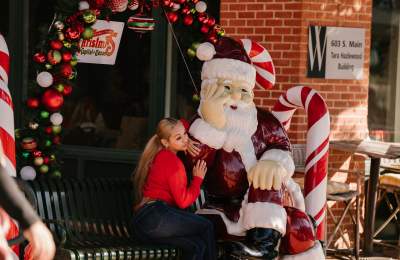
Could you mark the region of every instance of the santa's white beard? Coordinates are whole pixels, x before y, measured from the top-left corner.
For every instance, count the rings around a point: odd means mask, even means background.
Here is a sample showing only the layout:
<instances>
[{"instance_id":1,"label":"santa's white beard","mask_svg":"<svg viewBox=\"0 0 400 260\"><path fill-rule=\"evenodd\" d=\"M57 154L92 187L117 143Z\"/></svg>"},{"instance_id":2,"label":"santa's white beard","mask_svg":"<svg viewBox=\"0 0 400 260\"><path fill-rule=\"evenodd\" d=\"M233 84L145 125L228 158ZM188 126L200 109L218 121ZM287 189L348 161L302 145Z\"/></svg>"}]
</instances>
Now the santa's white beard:
<instances>
[{"instance_id":1,"label":"santa's white beard","mask_svg":"<svg viewBox=\"0 0 400 260\"><path fill-rule=\"evenodd\" d=\"M246 136L253 135L256 130L258 122L257 121L257 111L254 103L245 103L241 101L234 101L230 100L224 107L224 111L226 119L226 124L224 129L228 134L233 133L240 133ZM233 109L232 106L236 107L236 109Z\"/></svg>"},{"instance_id":2,"label":"santa's white beard","mask_svg":"<svg viewBox=\"0 0 400 260\"><path fill-rule=\"evenodd\" d=\"M225 107L226 125L224 129L227 134L227 136L223 146L223 149L228 152L237 151L241 156L242 161L246 169L249 170L257 162L251 137L257 129L258 122L257 119L257 111L254 103L243 105L246 103L240 102L243 103L231 104L237 106L237 108L232 110L231 105Z\"/></svg>"}]
</instances>

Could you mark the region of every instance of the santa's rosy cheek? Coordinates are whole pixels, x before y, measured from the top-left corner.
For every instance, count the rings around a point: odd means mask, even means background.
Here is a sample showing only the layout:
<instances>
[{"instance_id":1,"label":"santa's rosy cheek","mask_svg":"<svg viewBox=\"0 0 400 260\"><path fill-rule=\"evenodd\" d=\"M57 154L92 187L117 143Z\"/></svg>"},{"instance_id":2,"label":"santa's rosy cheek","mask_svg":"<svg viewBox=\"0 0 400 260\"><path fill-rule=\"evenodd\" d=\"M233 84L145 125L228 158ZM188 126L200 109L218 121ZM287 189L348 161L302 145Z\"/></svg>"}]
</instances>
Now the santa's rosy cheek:
<instances>
[{"instance_id":1,"label":"santa's rosy cheek","mask_svg":"<svg viewBox=\"0 0 400 260\"><path fill-rule=\"evenodd\" d=\"M241 100L246 103L248 103L252 102L253 98L250 94L242 94L242 96Z\"/></svg>"}]
</instances>

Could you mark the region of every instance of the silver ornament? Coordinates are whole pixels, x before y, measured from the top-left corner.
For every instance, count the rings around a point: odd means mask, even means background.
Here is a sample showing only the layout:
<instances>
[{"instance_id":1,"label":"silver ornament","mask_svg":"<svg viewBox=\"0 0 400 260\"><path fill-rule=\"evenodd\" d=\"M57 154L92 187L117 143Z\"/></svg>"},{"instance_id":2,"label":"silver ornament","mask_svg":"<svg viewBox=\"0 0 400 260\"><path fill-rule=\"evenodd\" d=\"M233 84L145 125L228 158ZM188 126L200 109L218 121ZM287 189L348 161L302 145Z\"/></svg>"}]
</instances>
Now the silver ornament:
<instances>
[{"instance_id":1,"label":"silver ornament","mask_svg":"<svg viewBox=\"0 0 400 260\"><path fill-rule=\"evenodd\" d=\"M56 21L54 24L54 28L55 28L59 31L63 30L65 25L64 24L64 23L60 21Z\"/></svg>"}]
</instances>

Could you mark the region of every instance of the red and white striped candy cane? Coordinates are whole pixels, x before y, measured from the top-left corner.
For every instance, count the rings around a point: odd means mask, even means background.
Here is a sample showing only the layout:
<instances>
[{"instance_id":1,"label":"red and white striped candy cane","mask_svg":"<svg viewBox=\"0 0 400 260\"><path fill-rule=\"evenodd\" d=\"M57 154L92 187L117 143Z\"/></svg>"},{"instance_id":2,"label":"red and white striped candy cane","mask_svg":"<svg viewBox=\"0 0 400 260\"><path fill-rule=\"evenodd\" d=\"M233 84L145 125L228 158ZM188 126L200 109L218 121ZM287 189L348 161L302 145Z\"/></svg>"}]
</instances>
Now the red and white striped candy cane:
<instances>
[{"instance_id":1,"label":"red and white striped candy cane","mask_svg":"<svg viewBox=\"0 0 400 260\"><path fill-rule=\"evenodd\" d=\"M0 33L0 138L5 156L3 156L5 167L8 174L12 176L16 176L16 168L15 149L14 126L13 103L11 97L7 84L8 84L9 66L9 54L7 46L4 38Z\"/></svg>"},{"instance_id":2,"label":"red and white striped candy cane","mask_svg":"<svg viewBox=\"0 0 400 260\"><path fill-rule=\"evenodd\" d=\"M3 36L0 33L0 141L0 145L2 145L2 150L5 156L0 156L0 163L4 164L7 175L16 176L15 144L14 133L14 124L13 105L10 93L7 84L8 84L9 66L9 54L6 42ZM15 237L19 233L17 226L4 210L0 208L0 250L4 259L18 259L14 252L10 250L5 239L7 238ZM19 248L18 246L14 246L13 251L18 252Z\"/></svg>"},{"instance_id":3,"label":"red and white striped candy cane","mask_svg":"<svg viewBox=\"0 0 400 260\"><path fill-rule=\"evenodd\" d=\"M325 102L321 96L314 90L308 87L301 86L297 86L289 89L285 94L280 96L278 101L273 108L272 112L280 121L284 126L286 130L289 128L291 119L296 109L300 108L304 108L307 114L308 125L306 149L305 178L305 185L304 189L306 212L315 218L318 227L317 230L317 238L324 241L324 224L326 205L327 177L328 151L329 146L330 124L329 113Z\"/></svg>"}]
</instances>

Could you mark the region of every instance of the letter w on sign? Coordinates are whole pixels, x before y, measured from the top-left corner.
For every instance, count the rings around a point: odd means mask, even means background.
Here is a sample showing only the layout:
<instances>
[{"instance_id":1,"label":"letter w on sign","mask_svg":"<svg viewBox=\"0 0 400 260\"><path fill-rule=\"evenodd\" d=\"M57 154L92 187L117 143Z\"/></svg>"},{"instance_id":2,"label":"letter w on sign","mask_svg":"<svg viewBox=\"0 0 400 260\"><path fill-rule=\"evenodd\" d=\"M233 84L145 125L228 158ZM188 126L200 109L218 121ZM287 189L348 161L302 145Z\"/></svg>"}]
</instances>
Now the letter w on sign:
<instances>
[{"instance_id":1,"label":"letter w on sign","mask_svg":"<svg viewBox=\"0 0 400 260\"><path fill-rule=\"evenodd\" d=\"M327 37L326 30L327 32L327 27L323 26L309 26L308 53L308 71L307 76L310 77L324 78L325 76L326 61Z\"/></svg>"}]
</instances>

